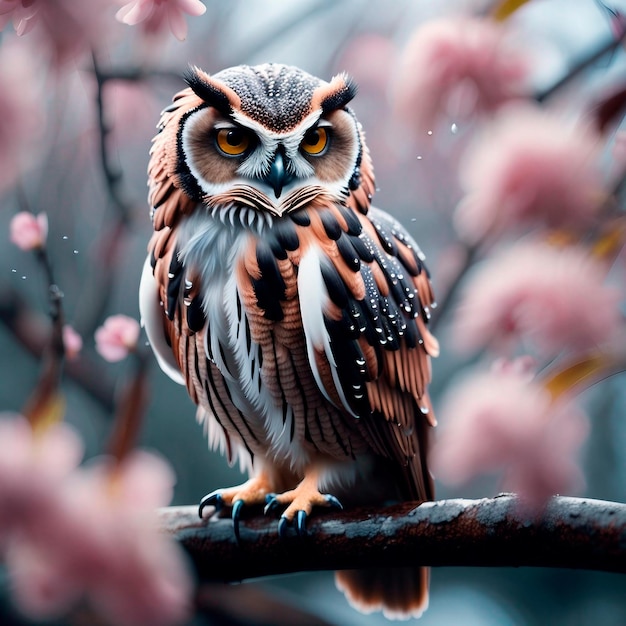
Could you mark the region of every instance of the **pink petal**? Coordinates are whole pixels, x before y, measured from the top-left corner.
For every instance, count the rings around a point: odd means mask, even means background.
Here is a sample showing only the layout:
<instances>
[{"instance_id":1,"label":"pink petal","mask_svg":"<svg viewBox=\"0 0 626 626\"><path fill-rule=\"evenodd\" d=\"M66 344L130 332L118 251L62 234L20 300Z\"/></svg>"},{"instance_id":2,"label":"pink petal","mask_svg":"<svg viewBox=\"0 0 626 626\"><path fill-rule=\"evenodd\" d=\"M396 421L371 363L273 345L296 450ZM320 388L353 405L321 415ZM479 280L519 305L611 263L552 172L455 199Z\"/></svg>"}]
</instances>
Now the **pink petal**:
<instances>
[{"instance_id":1,"label":"pink petal","mask_svg":"<svg viewBox=\"0 0 626 626\"><path fill-rule=\"evenodd\" d=\"M63 339L65 351L65 355L69 360L76 358L82 349L83 343L81 336L74 330L72 326L66 324L63 328Z\"/></svg>"},{"instance_id":2,"label":"pink petal","mask_svg":"<svg viewBox=\"0 0 626 626\"><path fill-rule=\"evenodd\" d=\"M107 318L102 326L97 329L95 334L96 348L103 358L112 362L118 361L126 357L130 351L135 349L139 337L140 329L139 323L134 319L124 315L117 315Z\"/></svg>"},{"instance_id":3,"label":"pink petal","mask_svg":"<svg viewBox=\"0 0 626 626\"><path fill-rule=\"evenodd\" d=\"M179 41L183 41L186 39L188 28L183 12L178 8L173 5L168 7L168 18L171 32Z\"/></svg>"},{"instance_id":4,"label":"pink petal","mask_svg":"<svg viewBox=\"0 0 626 626\"><path fill-rule=\"evenodd\" d=\"M20 212L13 217L10 223L10 240L17 246L24 251L28 251L43 247L46 241L48 230L47 216L43 212L36 216L29 212Z\"/></svg>"},{"instance_id":5,"label":"pink petal","mask_svg":"<svg viewBox=\"0 0 626 626\"><path fill-rule=\"evenodd\" d=\"M148 509L155 509L169 504L173 495L173 489L175 482L175 475L169 463L164 459L154 454L139 450L137 450L124 460L119 470L122 475L120 479L120 498L124 499L129 507L142 507Z\"/></svg>"},{"instance_id":6,"label":"pink petal","mask_svg":"<svg viewBox=\"0 0 626 626\"><path fill-rule=\"evenodd\" d=\"M119 21L132 26L136 25L145 20L148 19L155 9L154 2L138 0L138 1L130 3L119 9L116 15L116 19Z\"/></svg>"},{"instance_id":7,"label":"pink petal","mask_svg":"<svg viewBox=\"0 0 626 626\"><path fill-rule=\"evenodd\" d=\"M10 577L14 600L21 612L33 619L51 618L58 617L67 612L75 604L79 597L81 591L71 581L60 575L55 563L50 560L43 558L40 552L26 541L13 541L9 546L5 556L7 568Z\"/></svg>"},{"instance_id":8,"label":"pink petal","mask_svg":"<svg viewBox=\"0 0 626 626\"><path fill-rule=\"evenodd\" d=\"M179 8L184 12L192 16L196 17L202 15L206 12L206 6L199 0L175 0Z\"/></svg>"}]
</instances>

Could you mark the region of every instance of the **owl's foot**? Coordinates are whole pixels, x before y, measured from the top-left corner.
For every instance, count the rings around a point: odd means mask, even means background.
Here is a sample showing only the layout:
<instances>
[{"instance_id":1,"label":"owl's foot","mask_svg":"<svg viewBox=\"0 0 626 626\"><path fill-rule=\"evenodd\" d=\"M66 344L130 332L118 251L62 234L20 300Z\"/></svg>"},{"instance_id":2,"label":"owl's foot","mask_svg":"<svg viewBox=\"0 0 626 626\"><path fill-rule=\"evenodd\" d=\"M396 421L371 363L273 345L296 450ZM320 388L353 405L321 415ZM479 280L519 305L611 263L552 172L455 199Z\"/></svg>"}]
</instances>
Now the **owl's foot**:
<instances>
[{"instance_id":1,"label":"owl's foot","mask_svg":"<svg viewBox=\"0 0 626 626\"><path fill-rule=\"evenodd\" d=\"M288 505L279 520L278 529L279 536L284 537L287 531L287 527L295 520L295 528L298 535L302 536L306 535L306 521L315 506L328 507L339 509L343 508L338 499L333 495L320 493L317 487L317 475L311 477L306 476L295 489L279 494L267 494L266 500L265 514L282 505Z\"/></svg>"},{"instance_id":2,"label":"owl's foot","mask_svg":"<svg viewBox=\"0 0 626 626\"><path fill-rule=\"evenodd\" d=\"M214 506L217 513L225 507L232 507L231 517L233 521L233 531L238 542L240 538L239 526L242 509L246 506L265 504L267 494L273 489L265 473L261 473L240 485L226 489L219 489L212 492L203 497L199 505L199 515L202 519L204 509L208 506Z\"/></svg>"}]
</instances>

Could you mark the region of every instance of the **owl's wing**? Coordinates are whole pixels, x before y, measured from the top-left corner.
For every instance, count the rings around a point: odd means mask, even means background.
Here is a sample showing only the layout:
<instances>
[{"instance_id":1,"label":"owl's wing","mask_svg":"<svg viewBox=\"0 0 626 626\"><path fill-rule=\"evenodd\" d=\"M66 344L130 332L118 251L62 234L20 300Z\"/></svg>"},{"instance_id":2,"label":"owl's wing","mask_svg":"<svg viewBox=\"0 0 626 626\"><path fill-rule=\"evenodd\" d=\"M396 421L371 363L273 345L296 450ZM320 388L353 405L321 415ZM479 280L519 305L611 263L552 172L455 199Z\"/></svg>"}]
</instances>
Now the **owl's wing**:
<instances>
[{"instance_id":1,"label":"owl's wing","mask_svg":"<svg viewBox=\"0 0 626 626\"><path fill-rule=\"evenodd\" d=\"M301 295L302 314L310 364L318 382L329 398L339 396L342 408L358 420L371 448L380 455L391 458L406 469L410 497L425 499L433 497L431 480L426 467L428 427L435 424L427 389L431 376L430 357L438 355L438 343L427 327L434 296L422 253L403 227L394 218L372 207L366 215L358 215L361 226L360 234L340 231L332 246L327 242L313 246L300 265L300 280L303 287L316 285Z\"/></svg>"},{"instance_id":2,"label":"owl's wing","mask_svg":"<svg viewBox=\"0 0 626 626\"><path fill-rule=\"evenodd\" d=\"M304 436L314 443L321 437L326 448L336 441L337 447L349 446L350 433L359 429L371 450L405 468L406 498L423 499L432 498L432 487L426 467L427 429L435 421L426 389L431 377L430 357L438 355L438 345L427 326L434 297L420 249L398 222L383 212L372 208L367 214L331 200L291 214L250 244L238 270L238 285L253 344L259 344L264 362L259 376L279 402L296 413L293 427L304 424Z\"/></svg>"}]
</instances>

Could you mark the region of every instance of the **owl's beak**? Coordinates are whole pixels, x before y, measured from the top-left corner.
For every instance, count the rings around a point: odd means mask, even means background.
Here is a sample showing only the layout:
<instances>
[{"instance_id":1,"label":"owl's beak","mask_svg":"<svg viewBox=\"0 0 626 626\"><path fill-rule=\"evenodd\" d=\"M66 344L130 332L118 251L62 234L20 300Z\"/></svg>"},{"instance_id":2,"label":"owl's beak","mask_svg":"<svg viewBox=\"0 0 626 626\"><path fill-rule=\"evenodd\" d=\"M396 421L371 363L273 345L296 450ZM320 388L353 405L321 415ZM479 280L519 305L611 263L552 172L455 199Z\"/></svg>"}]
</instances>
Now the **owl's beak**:
<instances>
[{"instance_id":1,"label":"owl's beak","mask_svg":"<svg viewBox=\"0 0 626 626\"><path fill-rule=\"evenodd\" d=\"M294 179L294 175L287 171L285 165L285 158L283 149L281 146L277 151L271 164L269 172L264 181L267 183L273 188L276 198L280 197L283 187Z\"/></svg>"}]
</instances>

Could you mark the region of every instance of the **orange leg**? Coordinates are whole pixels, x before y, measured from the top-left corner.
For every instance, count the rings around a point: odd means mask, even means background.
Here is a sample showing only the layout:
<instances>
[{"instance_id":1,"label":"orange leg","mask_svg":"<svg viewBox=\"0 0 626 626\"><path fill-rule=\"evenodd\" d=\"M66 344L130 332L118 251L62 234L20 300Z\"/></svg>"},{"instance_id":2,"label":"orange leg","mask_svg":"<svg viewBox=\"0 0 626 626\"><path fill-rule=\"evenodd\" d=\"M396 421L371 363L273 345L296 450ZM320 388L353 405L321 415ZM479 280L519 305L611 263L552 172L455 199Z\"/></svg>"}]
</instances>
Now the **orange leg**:
<instances>
[{"instance_id":1,"label":"orange leg","mask_svg":"<svg viewBox=\"0 0 626 626\"><path fill-rule=\"evenodd\" d=\"M267 500L266 513L280 505L288 505L286 509L281 516L278 529L281 536L285 536L287 525L295 519L297 533L303 536L306 532L306 520L315 506L341 508L343 507L334 495L320 493L318 488L319 470L315 469L307 472L302 480L295 489L279 494L269 494Z\"/></svg>"},{"instance_id":2,"label":"orange leg","mask_svg":"<svg viewBox=\"0 0 626 626\"><path fill-rule=\"evenodd\" d=\"M225 489L219 489L212 492L203 497L199 506L199 514L202 519L204 509L208 506L214 506L217 512L226 506L232 507L232 515L235 536L239 541L239 522L242 508L249 505L264 504L266 501L266 496L275 489L274 485L266 471L261 470L258 474L242 484L237 486Z\"/></svg>"}]
</instances>

